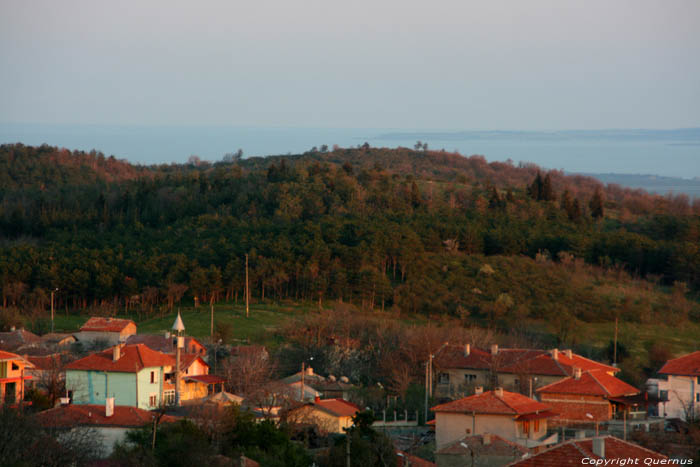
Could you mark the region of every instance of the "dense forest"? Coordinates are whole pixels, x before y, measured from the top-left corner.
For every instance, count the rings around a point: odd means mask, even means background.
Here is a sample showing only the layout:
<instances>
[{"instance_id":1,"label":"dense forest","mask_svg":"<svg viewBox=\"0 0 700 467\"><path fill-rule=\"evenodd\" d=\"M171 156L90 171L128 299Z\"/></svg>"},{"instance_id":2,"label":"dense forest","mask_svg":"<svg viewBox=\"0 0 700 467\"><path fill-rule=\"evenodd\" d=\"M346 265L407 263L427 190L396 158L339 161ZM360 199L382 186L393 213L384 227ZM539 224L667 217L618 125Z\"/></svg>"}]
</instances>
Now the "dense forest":
<instances>
[{"instance_id":1,"label":"dense forest","mask_svg":"<svg viewBox=\"0 0 700 467\"><path fill-rule=\"evenodd\" d=\"M201 302L242 299L247 254L252 297L259 300L345 301L366 309L391 309L411 313L444 314L496 322L503 316L549 318L557 308L571 303L566 312L586 321L609 319L612 313L626 313L630 320L700 319L696 298L700 287L700 203L683 196L661 197L612 185L606 187L591 178L541 170L533 165L516 165L421 148L315 148L301 155L243 159L232 154L213 164L192 158L187 165L135 166L97 152L84 153L46 146L30 147L19 144L0 146L0 284L3 308L14 308L27 315L47 308L51 291L56 289L56 305L68 309L137 307L146 314L186 299ZM668 299L660 301L609 290L576 284L578 271L592 276L623 278L665 290Z\"/></svg>"}]
</instances>

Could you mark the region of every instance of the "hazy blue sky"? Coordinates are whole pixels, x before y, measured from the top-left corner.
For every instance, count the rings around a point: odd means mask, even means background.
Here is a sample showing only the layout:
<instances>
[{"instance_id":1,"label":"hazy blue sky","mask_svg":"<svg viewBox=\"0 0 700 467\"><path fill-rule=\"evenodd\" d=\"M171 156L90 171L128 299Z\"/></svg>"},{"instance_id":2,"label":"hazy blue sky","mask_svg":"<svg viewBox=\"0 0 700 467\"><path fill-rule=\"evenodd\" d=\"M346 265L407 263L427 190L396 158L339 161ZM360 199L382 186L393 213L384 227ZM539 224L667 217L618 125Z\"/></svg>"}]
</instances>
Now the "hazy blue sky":
<instances>
[{"instance_id":1,"label":"hazy blue sky","mask_svg":"<svg viewBox=\"0 0 700 467\"><path fill-rule=\"evenodd\" d=\"M311 0L148 1L0 0L0 122L294 126L473 129L660 128L700 126L700 1L541 0L515 1Z\"/></svg>"}]
</instances>

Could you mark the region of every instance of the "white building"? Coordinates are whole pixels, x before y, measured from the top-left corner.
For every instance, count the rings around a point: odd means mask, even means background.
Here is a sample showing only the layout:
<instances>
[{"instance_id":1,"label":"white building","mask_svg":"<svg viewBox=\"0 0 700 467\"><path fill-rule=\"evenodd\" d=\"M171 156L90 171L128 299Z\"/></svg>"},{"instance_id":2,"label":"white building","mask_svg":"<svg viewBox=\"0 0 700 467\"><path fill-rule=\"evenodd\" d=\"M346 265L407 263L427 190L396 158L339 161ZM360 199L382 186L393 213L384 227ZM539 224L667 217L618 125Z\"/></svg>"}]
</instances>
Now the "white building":
<instances>
[{"instance_id":1,"label":"white building","mask_svg":"<svg viewBox=\"0 0 700 467\"><path fill-rule=\"evenodd\" d=\"M658 408L658 415L667 418L679 418L686 421L700 419L700 350L669 361L658 372L661 377L647 380L647 388L648 392L667 402L660 402Z\"/></svg>"}]
</instances>

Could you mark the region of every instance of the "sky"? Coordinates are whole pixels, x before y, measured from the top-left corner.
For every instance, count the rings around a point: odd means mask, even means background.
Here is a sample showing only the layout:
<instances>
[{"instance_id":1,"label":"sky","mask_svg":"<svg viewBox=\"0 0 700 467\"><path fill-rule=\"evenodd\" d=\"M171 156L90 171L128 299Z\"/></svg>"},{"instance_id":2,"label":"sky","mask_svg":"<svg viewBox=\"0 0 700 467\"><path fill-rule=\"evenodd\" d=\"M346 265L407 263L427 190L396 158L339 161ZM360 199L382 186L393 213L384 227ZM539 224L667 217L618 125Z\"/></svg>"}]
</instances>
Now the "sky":
<instances>
[{"instance_id":1,"label":"sky","mask_svg":"<svg viewBox=\"0 0 700 467\"><path fill-rule=\"evenodd\" d=\"M491 129L538 130L627 128L676 128L700 126L700 3L696 0L573 0L483 1L345 0L296 0L162 1L0 0L0 123L41 123L139 125L231 125L235 126L487 130Z\"/></svg>"}]
</instances>

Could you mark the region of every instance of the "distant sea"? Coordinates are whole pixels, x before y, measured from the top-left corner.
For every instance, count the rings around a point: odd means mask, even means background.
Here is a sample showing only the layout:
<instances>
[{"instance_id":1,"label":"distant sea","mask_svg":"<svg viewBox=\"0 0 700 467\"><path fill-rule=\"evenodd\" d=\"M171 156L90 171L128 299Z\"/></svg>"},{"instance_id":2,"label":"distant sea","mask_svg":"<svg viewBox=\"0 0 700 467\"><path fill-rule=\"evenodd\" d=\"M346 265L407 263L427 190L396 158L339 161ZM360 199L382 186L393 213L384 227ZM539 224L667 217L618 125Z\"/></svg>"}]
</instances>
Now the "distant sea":
<instances>
[{"instance_id":1,"label":"distant sea","mask_svg":"<svg viewBox=\"0 0 700 467\"><path fill-rule=\"evenodd\" d=\"M375 147L413 147L417 140L428 143L429 149L456 151L464 155L481 154L489 161L531 162L548 169L561 169L568 173L646 175L683 179L677 184L668 179L650 189L657 192L685 192L692 196L700 196L700 128L669 130L478 131L439 131L376 129L355 129L200 126L130 126L106 125L15 124L0 123L0 143L47 144L71 149L96 150L138 164L183 163L192 155L214 162L228 153L243 149L244 157L300 153L322 145L348 147L360 145L366 142ZM623 184L644 182L644 177L620 177L616 182Z\"/></svg>"}]
</instances>

